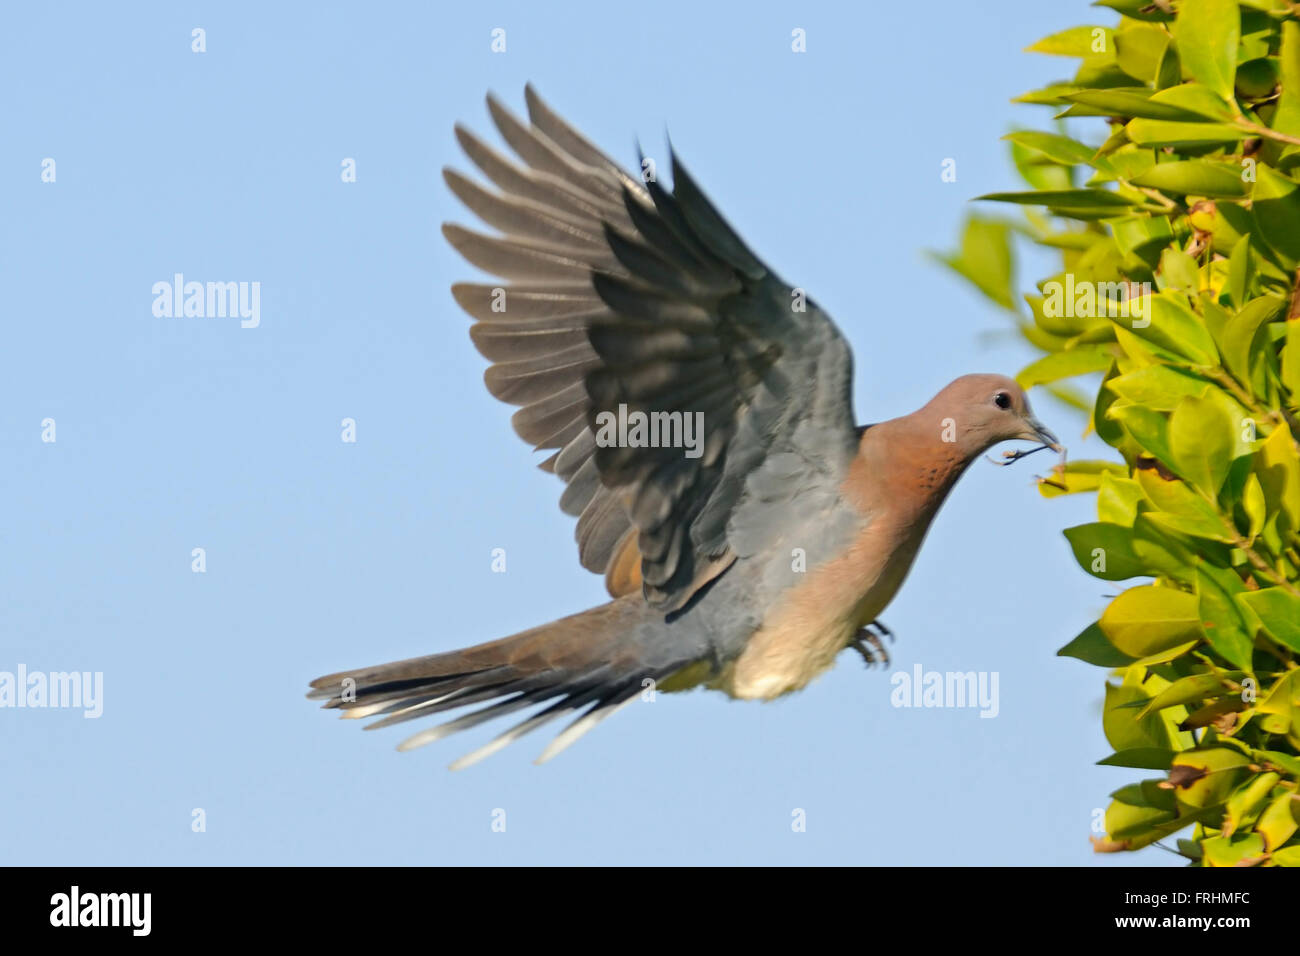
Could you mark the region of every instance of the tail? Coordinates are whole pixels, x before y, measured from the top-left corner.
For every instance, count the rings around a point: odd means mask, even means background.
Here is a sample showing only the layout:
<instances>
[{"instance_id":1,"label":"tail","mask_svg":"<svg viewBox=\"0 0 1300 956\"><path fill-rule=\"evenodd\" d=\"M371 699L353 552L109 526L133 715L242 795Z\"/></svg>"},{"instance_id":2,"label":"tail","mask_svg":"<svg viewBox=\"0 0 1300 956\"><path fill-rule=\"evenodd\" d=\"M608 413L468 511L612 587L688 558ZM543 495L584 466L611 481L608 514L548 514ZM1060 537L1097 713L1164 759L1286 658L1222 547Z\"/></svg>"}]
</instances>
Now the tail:
<instances>
[{"instance_id":1,"label":"tail","mask_svg":"<svg viewBox=\"0 0 1300 956\"><path fill-rule=\"evenodd\" d=\"M490 704L409 736L397 749L410 750L503 715L545 703L545 707L450 765L453 770L465 768L500 750L523 735L559 717L581 712L546 748L536 762L543 763L564 750L603 719L637 698L648 679L658 682L684 665L661 653L668 641L646 641L647 627L664 619L649 613L639 593L515 635L465 649L324 676L312 681L308 698L325 700L324 708L342 709L344 718L382 717L364 729L375 729L492 700Z\"/></svg>"}]
</instances>

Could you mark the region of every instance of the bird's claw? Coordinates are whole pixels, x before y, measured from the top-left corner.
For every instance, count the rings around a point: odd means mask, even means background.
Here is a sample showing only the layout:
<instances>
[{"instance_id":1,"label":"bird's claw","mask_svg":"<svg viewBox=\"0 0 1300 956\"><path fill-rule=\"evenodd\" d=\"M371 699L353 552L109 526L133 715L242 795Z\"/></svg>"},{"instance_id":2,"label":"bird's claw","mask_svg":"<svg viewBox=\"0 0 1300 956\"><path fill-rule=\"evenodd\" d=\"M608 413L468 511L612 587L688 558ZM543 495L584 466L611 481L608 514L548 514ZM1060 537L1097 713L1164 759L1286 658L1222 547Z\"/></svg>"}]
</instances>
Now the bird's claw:
<instances>
[{"instance_id":1,"label":"bird's claw","mask_svg":"<svg viewBox=\"0 0 1300 956\"><path fill-rule=\"evenodd\" d=\"M891 658L882 641L882 637L888 637L892 642L894 634L884 624L878 621L874 621L859 630L849 645L863 657L866 666L871 669L878 660L885 666L889 666Z\"/></svg>"}]
</instances>

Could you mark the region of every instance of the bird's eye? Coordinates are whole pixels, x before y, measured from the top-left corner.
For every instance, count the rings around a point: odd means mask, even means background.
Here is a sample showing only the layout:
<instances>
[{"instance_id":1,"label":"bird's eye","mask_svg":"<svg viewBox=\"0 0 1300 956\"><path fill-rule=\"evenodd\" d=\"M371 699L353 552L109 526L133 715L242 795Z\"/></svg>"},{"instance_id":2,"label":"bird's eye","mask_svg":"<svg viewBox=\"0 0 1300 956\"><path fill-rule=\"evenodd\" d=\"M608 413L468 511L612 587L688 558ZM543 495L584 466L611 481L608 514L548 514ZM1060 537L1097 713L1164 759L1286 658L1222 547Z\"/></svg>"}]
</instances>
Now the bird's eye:
<instances>
[{"instance_id":1,"label":"bird's eye","mask_svg":"<svg viewBox=\"0 0 1300 956\"><path fill-rule=\"evenodd\" d=\"M1006 391L1000 391L995 394L993 401L995 405L1001 409L1009 409L1012 404L1011 396Z\"/></svg>"}]
</instances>

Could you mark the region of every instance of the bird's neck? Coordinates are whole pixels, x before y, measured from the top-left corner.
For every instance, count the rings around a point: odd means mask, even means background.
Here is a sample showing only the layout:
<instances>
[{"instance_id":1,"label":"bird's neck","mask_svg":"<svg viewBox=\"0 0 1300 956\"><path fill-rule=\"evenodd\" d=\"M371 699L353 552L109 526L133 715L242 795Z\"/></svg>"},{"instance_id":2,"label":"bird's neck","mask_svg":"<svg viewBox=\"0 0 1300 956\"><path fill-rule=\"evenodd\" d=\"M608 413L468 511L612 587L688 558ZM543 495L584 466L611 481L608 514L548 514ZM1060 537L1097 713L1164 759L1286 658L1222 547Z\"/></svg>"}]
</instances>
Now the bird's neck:
<instances>
[{"instance_id":1,"label":"bird's neck","mask_svg":"<svg viewBox=\"0 0 1300 956\"><path fill-rule=\"evenodd\" d=\"M923 532L970 461L954 439L956 434L945 430L945 421L924 409L917 412L868 427L863 433L846 488L856 508L873 519L885 517Z\"/></svg>"}]
</instances>

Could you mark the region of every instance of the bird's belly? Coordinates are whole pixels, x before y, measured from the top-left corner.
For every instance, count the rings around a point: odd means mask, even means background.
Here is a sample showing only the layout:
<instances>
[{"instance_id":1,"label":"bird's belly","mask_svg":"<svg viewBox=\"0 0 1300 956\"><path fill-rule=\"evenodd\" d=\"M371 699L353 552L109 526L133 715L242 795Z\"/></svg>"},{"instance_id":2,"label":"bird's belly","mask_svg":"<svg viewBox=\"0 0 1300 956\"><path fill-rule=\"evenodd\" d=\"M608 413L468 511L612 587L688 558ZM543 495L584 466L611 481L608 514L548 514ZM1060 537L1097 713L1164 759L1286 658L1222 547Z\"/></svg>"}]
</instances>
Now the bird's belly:
<instances>
[{"instance_id":1,"label":"bird's belly","mask_svg":"<svg viewBox=\"0 0 1300 956\"><path fill-rule=\"evenodd\" d=\"M772 699L802 688L833 664L835 658L856 633L857 627L843 621L805 620L765 626L753 635L740 655L728 664L710 685L738 699Z\"/></svg>"},{"instance_id":2,"label":"bird's belly","mask_svg":"<svg viewBox=\"0 0 1300 956\"><path fill-rule=\"evenodd\" d=\"M804 581L787 591L744 646L709 685L740 699L771 699L800 689L833 665L836 656L854 639L860 628L876 619L896 594L914 558L921 535L905 533L890 547L882 546L882 539L889 540L888 527L882 523L866 529L842 556L810 571Z\"/></svg>"},{"instance_id":3,"label":"bird's belly","mask_svg":"<svg viewBox=\"0 0 1300 956\"><path fill-rule=\"evenodd\" d=\"M836 657L856 635L860 627L872 620L893 595L894 585L886 596L879 587L871 587L864 596L860 581L840 580L833 574L814 578L787 593L784 600L771 612L746 643L742 652L727 665L711 685L739 699L772 699L800 689L833 665Z\"/></svg>"}]
</instances>

